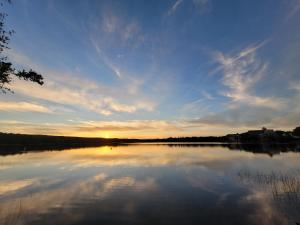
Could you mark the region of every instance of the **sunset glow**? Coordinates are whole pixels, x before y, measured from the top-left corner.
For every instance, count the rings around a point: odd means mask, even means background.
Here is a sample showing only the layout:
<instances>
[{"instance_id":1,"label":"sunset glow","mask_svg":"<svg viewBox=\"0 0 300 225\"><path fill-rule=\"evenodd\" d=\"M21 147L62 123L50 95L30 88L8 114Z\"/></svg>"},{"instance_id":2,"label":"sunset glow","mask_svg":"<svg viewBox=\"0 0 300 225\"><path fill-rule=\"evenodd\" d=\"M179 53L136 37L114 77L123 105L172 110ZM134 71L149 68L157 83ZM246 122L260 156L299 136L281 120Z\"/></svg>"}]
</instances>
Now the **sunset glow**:
<instances>
[{"instance_id":1,"label":"sunset glow","mask_svg":"<svg viewBox=\"0 0 300 225\"><path fill-rule=\"evenodd\" d=\"M28 1L23 0L4 5L7 12L6 27L16 31L11 40L10 47L5 53L12 62L19 68L33 69L43 75L45 83L43 86L17 79L12 82L10 87L15 93L0 94L0 132L114 138L156 138L174 136L194 136L221 135L265 127L276 129L290 130L300 123L300 80L299 76L300 40L300 0L248 1L235 1L230 4L225 1L200 0L134 1L129 4L124 1Z\"/></svg>"}]
</instances>

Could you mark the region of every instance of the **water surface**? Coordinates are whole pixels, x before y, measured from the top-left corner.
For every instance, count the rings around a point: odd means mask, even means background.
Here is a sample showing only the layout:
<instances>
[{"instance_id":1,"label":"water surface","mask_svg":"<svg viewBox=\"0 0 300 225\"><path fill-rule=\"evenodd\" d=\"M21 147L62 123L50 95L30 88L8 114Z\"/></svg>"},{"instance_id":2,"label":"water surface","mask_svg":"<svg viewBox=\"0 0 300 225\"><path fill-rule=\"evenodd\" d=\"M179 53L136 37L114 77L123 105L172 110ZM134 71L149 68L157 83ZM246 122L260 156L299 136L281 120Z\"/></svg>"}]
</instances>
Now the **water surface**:
<instances>
[{"instance_id":1,"label":"water surface","mask_svg":"<svg viewBox=\"0 0 300 225\"><path fill-rule=\"evenodd\" d=\"M232 150L224 146L170 145L136 145L75 149L60 151L46 151L0 156L0 225L73 224L79 225L108 224L213 224L242 224L272 225L300 224L300 153L294 152L286 152L274 155Z\"/></svg>"}]
</instances>

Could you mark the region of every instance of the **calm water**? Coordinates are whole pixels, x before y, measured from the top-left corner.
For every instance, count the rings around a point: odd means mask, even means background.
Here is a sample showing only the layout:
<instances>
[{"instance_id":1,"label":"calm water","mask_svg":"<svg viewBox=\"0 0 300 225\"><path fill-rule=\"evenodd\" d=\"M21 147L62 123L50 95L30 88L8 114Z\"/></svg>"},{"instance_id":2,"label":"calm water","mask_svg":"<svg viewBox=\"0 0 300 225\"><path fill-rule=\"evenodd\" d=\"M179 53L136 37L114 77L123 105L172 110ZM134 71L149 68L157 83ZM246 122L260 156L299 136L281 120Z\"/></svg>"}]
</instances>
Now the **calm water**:
<instances>
[{"instance_id":1,"label":"calm water","mask_svg":"<svg viewBox=\"0 0 300 225\"><path fill-rule=\"evenodd\" d=\"M273 155L259 154L243 151L235 151L219 146L206 147L196 146L133 145L129 146L91 148L57 151L48 151L15 155L0 156L0 225L42 224L46 225L74 224L78 225L109 224L203 224L208 225L235 224L248 225L246 224L271 225L300 224L300 153L290 152Z\"/></svg>"}]
</instances>

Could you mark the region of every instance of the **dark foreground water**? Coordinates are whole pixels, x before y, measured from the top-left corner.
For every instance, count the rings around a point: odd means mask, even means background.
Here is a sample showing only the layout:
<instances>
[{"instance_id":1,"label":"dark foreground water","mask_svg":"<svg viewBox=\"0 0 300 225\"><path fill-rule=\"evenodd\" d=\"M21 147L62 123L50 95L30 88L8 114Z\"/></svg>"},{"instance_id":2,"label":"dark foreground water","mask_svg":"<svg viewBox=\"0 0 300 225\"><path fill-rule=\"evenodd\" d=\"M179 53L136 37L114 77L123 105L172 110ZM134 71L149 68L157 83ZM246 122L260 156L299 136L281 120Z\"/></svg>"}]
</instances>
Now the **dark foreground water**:
<instances>
[{"instance_id":1,"label":"dark foreground water","mask_svg":"<svg viewBox=\"0 0 300 225\"><path fill-rule=\"evenodd\" d=\"M79 225L108 224L168 224L172 225L181 224L202 224L207 225L238 224L245 225L249 224L266 225L300 224L300 153L294 152L286 152L271 156L267 154L255 154L251 152L231 150L225 147L218 146L206 147L201 146L135 145L128 146L89 148L59 151L28 153L13 155L0 156L0 225L20 225L24 224L37 225L47 225L74 224Z\"/></svg>"}]
</instances>

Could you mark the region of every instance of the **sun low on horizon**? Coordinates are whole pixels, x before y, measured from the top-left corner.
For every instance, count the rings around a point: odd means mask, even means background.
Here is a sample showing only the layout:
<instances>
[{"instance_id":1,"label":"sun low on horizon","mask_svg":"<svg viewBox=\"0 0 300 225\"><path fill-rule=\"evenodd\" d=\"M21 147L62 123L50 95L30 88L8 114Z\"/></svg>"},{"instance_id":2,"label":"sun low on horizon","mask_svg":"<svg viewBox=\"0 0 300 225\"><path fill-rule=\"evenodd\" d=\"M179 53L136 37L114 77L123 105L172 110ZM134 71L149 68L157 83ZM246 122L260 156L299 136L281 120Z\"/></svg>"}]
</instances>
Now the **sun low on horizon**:
<instances>
[{"instance_id":1,"label":"sun low on horizon","mask_svg":"<svg viewBox=\"0 0 300 225\"><path fill-rule=\"evenodd\" d=\"M243 1L233 0L225 1L217 0L113 1L21 0L3 4L0 9L7 14L5 21L5 28L15 31L4 53L17 69L32 69L45 77L43 86L15 78L8 86L13 92L0 93L0 132L110 138L161 138L173 136L217 136L265 127L273 129L290 130L300 125L300 63L300 0L259 0Z\"/></svg>"}]
</instances>

